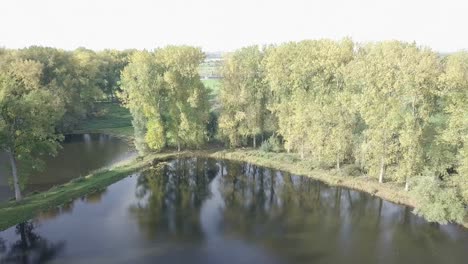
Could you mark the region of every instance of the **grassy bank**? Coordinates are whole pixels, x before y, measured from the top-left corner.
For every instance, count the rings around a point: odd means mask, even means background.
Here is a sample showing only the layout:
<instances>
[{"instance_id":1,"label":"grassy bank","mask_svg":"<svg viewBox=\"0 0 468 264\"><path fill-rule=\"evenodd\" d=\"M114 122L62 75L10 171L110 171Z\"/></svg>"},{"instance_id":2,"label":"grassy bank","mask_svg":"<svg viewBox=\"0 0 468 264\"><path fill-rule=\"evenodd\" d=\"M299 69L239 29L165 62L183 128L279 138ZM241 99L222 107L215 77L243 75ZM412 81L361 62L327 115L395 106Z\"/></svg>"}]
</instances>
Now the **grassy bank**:
<instances>
[{"instance_id":1,"label":"grassy bank","mask_svg":"<svg viewBox=\"0 0 468 264\"><path fill-rule=\"evenodd\" d=\"M101 133L111 135L125 139L129 141L133 140L133 127L131 122L132 118L130 112L125 108L115 103L101 103L96 105L96 116L85 120L81 123L78 129L73 132L76 133Z\"/></svg>"},{"instance_id":2,"label":"grassy bank","mask_svg":"<svg viewBox=\"0 0 468 264\"><path fill-rule=\"evenodd\" d=\"M173 152L147 155L143 159L131 160L123 164L117 164L111 169L99 171L88 176L54 188L45 192L28 196L21 203L11 202L0 204L0 231L21 222L31 219L41 211L58 206L79 197L108 186L135 171L141 170L153 162L180 156L201 156L247 162L257 165L267 167L313 178L333 186L340 186L366 192L392 202L417 208L417 202L411 194L405 191L403 185L392 182L381 184L374 178L362 175L358 176L346 175L345 169L338 171L333 169L327 170L314 167L311 161L302 161L297 154L275 153L268 153L257 150L249 149L226 150L218 149L208 149L199 151L187 151L179 153ZM103 133L123 138L129 141L133 141L133 128L131 124L131 117L129 111L116 104L103 103L98 106L98 113L96 117L85 121L75 133ZM468 218L463 225L468 228Z\"/></svg>"},{"instance_id":3,"label":"grassy bank","mask_svg":"<svg viewBox=\"0 0 468 264\"><path fill-rule=\"evenodd\" d=\"M301 161L298 155L294 154L278 153L267 153L256 150L242 150L210 150L191 152L193 155L197 155L241 161L249 162L258 165L268 167L285 171L300 175L308 176L326 183L330 185L347 187L370 193L396 203L408 205L413 207L417 206L415 199L407 192L403 190L403 186L393 182L383 184L379 184L377 180L373 178L365 176L361 176L353 177L340 173L335 170L325 170L317 168L313 168L310 161ZM116 104L107 103L103 103L98 106L98 116L85 121L77 132L90 132L110 134L116 136L129 139L133 139L133 128L131 125L131 116L128 110ZM219 80L202 80L205 84L215 91L219 84Z\"/></svg>"},{"instance_id":4,"label":"grassy bank","mask_svg":"<svg viewBox=\"0 0 468 264\"><path fill-rule=\"evenodd\" d=\"M414 207L417 205L415 201L408 192L404 191L404 185L391 182L380 184L376 179L366 176L348 176L334 169L327 170L313 167L310 161L302 161L299 156L295 154L262 152L262 151L250 149L239 149L237 150L226 150L215 152L210 155L212 157L230 160L248 162L256 165L289 172L293 174L307 176L321 181L329 185L346 187L366 192L383 198L394 203L408 205Z\"/></svg>"},{"instance_id":5,"label":"grassy bank","mask_svg":"<svg viewBox=\"0 0 468 264\"><path fill-rule=\"evenodd\" d=\"M375 179L367 176L348 176L335 170L325 170L311 167L310 161L301 161L297 155L282 153L267 153L256 150L245 149L231 150L210 149L206 150L161 153L148 155L141 159L132 160L122 164L118 164L111 169L100 171L42 193L29 196L19 203L11 202L0 205L0 231L19 223L31 219L41 211L59 206L67 202L106 187L134 172L142 169L156 162L178 157L196 156L247 162L257 165L288 172L313 178L332 186L340 186L366 192L392 202L409 206L416 207L417 203L410 193L404 191L403 185L392 182L381 184ZM463 225L468 228L468 220Z\"/></svg>"},{"instance_id":6,"label":"grassy bank","mask_svg":"<svg viewBox=\"0 0 468 264\"><path fill-rule=\"evenodd\" d=\"M147 156L142 159L138 159L130 160L120 164L116 164L114 167L96 172L84 177L73 180L70 182L53 188L47 191L27 196L20 202L13 201L0 204L0 230L6 229L14 225L28 220L36 216L39 212L62 205L69 201L83 196L106 187L115 182L116 182L132 173L142 169L154 163L176 157L178 155L183 155L183 153L170 153L152 154Z\"/></svg>"},{"instance_id":7,"label":"grassy bank","mask_svg":"<svg viewBox=\"0 0 468 264\"><path fill-rule=\"evenodd\" d=\"M388 182L380 184L376 178L370 177L365 175L357 176L346 175L343 171L338 171L335 169L322 169L313 167L312 162L305 160L303 162L297 154L276 153L268 153L257 150L241 149L236 150L224 150L215 152L208 154L209 157L238 161L248 162L256 165L289 172L293 174L305 176L318 180L332 186L337 186L349 188L360 191L366 192L370 194L384 199L388 201L412 207L417 207L418 203L411 193L404 190L404 185L393 182ZM468 229L468 215L462 225Z\"/></svg>"},{"instance_id":8,"label":"grassy bank","mask_svg":"<svg viewBox=\"0 0 468 264\"><path fill-rule=\"evenodd\" d=\"M221 80L219 79L203 79L202 82L214 95L218 95L221 87Z\"/></svg>"}]
</instances>

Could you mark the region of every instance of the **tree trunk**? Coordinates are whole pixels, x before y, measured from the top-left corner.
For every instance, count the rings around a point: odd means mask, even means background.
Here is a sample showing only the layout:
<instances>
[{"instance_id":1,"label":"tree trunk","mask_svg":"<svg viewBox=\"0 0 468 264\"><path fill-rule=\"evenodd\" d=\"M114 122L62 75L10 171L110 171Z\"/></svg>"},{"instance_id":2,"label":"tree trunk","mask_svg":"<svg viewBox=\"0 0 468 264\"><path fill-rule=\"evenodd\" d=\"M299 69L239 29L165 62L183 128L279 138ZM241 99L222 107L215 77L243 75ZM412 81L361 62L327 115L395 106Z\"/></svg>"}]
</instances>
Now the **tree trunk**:
<instances>
[{"instance_id":1,"label":"tree trunk","mask_svg":"<svg viewBox=\"0 0 468 264\"><path fill-rule=\"evenodd\" d=\"M336 164L337 170L340 170L340 161L339 156L337 153L336 160Z\"/></svg>"},{"instance_id":2,"label":"tree trunk","mask_svg":"<svg viewBox=\"0 0 468 264\"><path fill-rule=\"evenodd\" d=\"M179 153L181 149L180 142L178 139L177 144L178 151Z\"/></svg>"},{"instance_id":3,"label":"tree trunk","mask_svg":"<svg viewBox=\"0 0 468 264\"><path fill-rule=\"evenodd\" d=\"M382 156L381 161L381 168L379 178L379 183L383 183L384 175L385 177L385 161L384 156Z\"/></svg>"},{"instance_id":4,"label":"tree trunk","mask_svg":"<svg viewBox=\"0 0 468 264\"><path fill-rule=\"evenodd\" d=\"M254 134L253 139L253 147L256 148L256 137Z\"/></svg>"},{"instance_id":5,"label":"tree trunk","mask_svg":"<svg viewBox=\"0 0 468 264\"><path fill-rule=\"evenodd\" d=\"M14 152L13 153L10 149L9 151L7 151L9 158L12 171L13 181L14 189L15 193L15 197L16 201L18 201L22 200L22 196L21 192L17 170L17 164Z\"/></svg>"},{"instance_id":6,"label":"tree trunk","mask_svg":"<svg viewBox=\"0 0 468 264\"><path fill-rule=\"evenodd\" d=\"M305 159L304 158L304 143L302 143L301 146L301 160Z\"/></svg>"},{"instance_id":7,"label":"tree trunk","mask_svg":"<svg viewBox=\"0 0 468 264\"><path fill-rule=\"evenodd\" d=\"M405 191L409 191L409 184L408 179L406 179L405 184Z\"/></svg>"}]
</instances>

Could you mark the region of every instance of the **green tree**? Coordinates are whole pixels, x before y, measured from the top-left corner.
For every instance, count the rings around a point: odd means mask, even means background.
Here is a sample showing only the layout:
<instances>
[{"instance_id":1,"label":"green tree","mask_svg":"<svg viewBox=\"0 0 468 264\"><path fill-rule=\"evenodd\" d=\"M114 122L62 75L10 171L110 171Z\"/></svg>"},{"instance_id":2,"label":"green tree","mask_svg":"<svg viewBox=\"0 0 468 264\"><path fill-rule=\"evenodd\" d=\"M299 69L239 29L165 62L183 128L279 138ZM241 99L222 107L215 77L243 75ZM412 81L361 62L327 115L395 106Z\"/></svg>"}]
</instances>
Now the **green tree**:
<instances>
[{"instance_id":1,"label":"green tree","mask_svg":"<svg viewBox=\"0 0 468 264\"><path fill-rule=\"evenodd\" d=\"M447 124L445 129L441 134L441 140L454 148L455 150L454 160L452 160L452 166L456 169L458 173L455 178L458 187L464 198L465 204L468 204L468 52L460 52L448 56L445 61L444 73L441 77L442 89L442 97L444 100L444 112L447 118Z\"/></svg>"},{"instance_id":2,"label":"green tree","mask_svg":"<svg viewBox=\"0 0 468 264\"><path fill-rule=\"evenodd\" d=\"M260 47L256 46L249 46L241 49L231 54L226 58L222 72L223 76L222 86L220 92L221 110L219 126L222 134L228 139L231 146L239 146L242 138L247 137L252 139L254 149L257 145L257 136L259 135L263 138L267 128L267 124L269 117L269 112L267 106L269 92L265 82L262 66L262 61L264 54Z\"/></svg>"},{"instance_id":3,"label":"green tree","mask_svg":"<svg viewBox=\"0 0 468 264\"><path fill-rule=\"evenodd\" d=\"M41 85L40 81L43 68L42 64L34 61L26 60L16 60L0 67L0 148L8 153L11 168L16 201L22 200L21 187L21 182L24 182L29 171L40 167L41 157L46 155L55 154L58 147L61 136L55 133L55 128L56 122L63 116L63 106L56 96ZM21 167L17 166L20 162Z\"/></svg>"},{"instance_id":4,"label":"green tree","mask_svg":"<svg viewBox=\"0 0 468 264\"><path fill-rule=\"evenodd\" d=\"M425 138L424 131L430 129L431 123L431 117L435 114L436 108L436 97L438 90L438 79L440 75L440 60L437 54L428 49L420 48L414 45L408 45L403 47L402 58L399 64L399 81L396 85L400 86L399 91L399 102L402 114L403 124L399 136L399 149L398 166L396 172L396 177L405 182L405 190L409 190L409 177L418 176L423 172L426 161L426 155L424 147L425 143Z\"/></svg>"},{"instance_id":5,"label":"green tree","mask_svg":"<svg viewBox=\"0 0 468 264\"><path fill-rule=\"evenodd\" d=\"M273 96L270 108L278 119L278 131L285 141L285 146L288 151L292 149L300 152L302 158L309 153L321 163L336 163L338 168L349 150L350 136L353 130L353 119L351 113L348 109L342 72L343 67L353 59L354 54L352 41L347 38L339 42L327 40L309 41L304 41L297 43L288 43L277 47L269 48L265 60L266 77L270 86Z\"/></svg>"},{"instance_id":6,"label":"green tree","mask_svg":"<svg viewBox=\"0 0 468 264\"><path fill-rule=\"evenodd\" d=\"M120 85L120 81L121 71L128 65L130 56L135 51L131 50L120 51L114 50L105 50L97 53L99 63L99 68L98 85L102 92L106 95L108 100L112 102L115 102L117 98L117 94L121 92Z\"/></svg>"},{"instance_id":7,"label":"green tree","mask_svg":"<svg viewBox=\"0 0 468 264\"><path fill-rule=\"evenodd\" d=\"M409 44L396 41L390 41L367 45L361 49L355 61L349 65L350 69L347 80L348 85L355 88L356 106L366 126L364 141L361 147L365 157L365 164L371 175L379 174L379 182L383 182L388 168L391 166L397 178L407 183L408 177L422 174L425 155L423 151L424 138L422 133L426 128L433 110L433 100L437 87L437 80L440 68L438 58L432 51L420 48L413 44Z\"/></svg>"},{"instance_id":8,"label":"green tree","mask_svg":"<svg viewBox=\"0 0 468 264\"><path fill-rule=\"evenodd\" d=\"M96 59L96 55L93 51L82 48L73 51L68 51L47 47L32 46L28 48L13 51L13 55L25 60L33 60L39 62L43 65L40 83L46 90L48 90L61 100L65 108L65 112L60 121L58 122L57 127L61 132L69 132L76 128L79 122L85 118L93 109L95 101L101 99L103 95L97 84L98 70L99 61Z\"/></svg>"},{"instance_id":9,"label":"green tree","mask_svg":"<svg viewBox=\"0 0 468 264\"><path fill-rule=\"evenodd\" d=\"M198 68L204 59L204 53L198 48L187 46L170 46L155 51L156 62L163 67L164 71L163 80L168 93L167 115L165 116L166 136L169 144L176 146L180 151L181 145L198 146L205 142L206 136L206 127L209 117L209 92L200 79L198 72Z\"/></svg>"},{"instance_id":10,"label":"green tree","mask_svg":"<svg viewBox=\"0 0 468 264\"><path fill-rule=\"evenodd\" d=\"M121 95L125 104L132 111L137 136L145 140L137 139L137 142L142 140L148 149L159 150L166 146L176 146L180 151L181 145L192 146L198 146L204 142L206 137L206 127L209 116L209 107L208 92L201 82L198 73L198 66L205 56L200 49L187 46L168 46L168 47L150 52L134 52L129 64L122 73L122 87L123 91Z\"/></svg>"},{"instance_id":11,"label":"green tree","mask_svg":"<svg viewBox=\"0 0 468 264\"><path fill-rule=\"evenodd\" d=\"M162 82L163 69L154 63L154 54L146 51L135 52L131 57L129 65L124 68L121 78L122 86L122 92L120 96L124 104L130 111L133 118L132 122L135 130L135 144L140 153L143 153L150 149L150 147L145 138L148 137L152 149L160 149L166 145L166 140L164 134L154 129L147 130L147 126L148 120L152 120L152 127L155 127L157 123L162 128L162 111L164 107L166 94ZM156 131L160 135L155 135ZM159 142L155 141L159 138Z\"/></svg>"},{"instance_id":12,"label":"green tree","mask_svg":"<svg viewBox=\"0 0 468 264\"><path fill-rule=\"evenodd\" d=\"M82 48L74 50L72 54L73 64L73 71L76 78L77 92L79 96L79 102L73 102L79 104L80 102L84 110L86 115L93 110L94 105L95 101L102 99L105 96L99 85L100 81L100 69L102 62L94 51Z\"/></svg>"}]
</instances>

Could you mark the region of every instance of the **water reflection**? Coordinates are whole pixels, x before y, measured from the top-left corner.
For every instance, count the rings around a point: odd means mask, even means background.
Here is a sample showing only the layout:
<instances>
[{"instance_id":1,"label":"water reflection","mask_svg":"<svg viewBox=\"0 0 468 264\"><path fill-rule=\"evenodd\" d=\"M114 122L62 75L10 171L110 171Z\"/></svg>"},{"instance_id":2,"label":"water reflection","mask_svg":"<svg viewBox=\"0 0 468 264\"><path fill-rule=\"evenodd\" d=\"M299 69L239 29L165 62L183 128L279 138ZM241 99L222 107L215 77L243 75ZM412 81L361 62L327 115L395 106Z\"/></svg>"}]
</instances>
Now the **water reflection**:
<instances>
[{"instance_id":1,"label":"water reflection","mask_svg":"<svg viewBox=\"0 0 468 264\"><path fill-rule=\"evenodd\" d=\"M40 172L36 172L29 176L25 192L42 191L49 189L55 185L63 184L73 179L81 176L85 176L94 170L114 164L118 162L136 155L133 149L125 142L117 138L108 135L96 134L85 134L81 135L67 135L57 156L55 157L48 157L45 161L45 170ZM10 173L6 156L0 152L0 202L8 199L13 196L12 188L8 185L8 181Z\"/></svg>"},{"instance_id":2,"label":"water reflection","mask_svg":"<svg viewBox=\"0 0 468 264\"><path fill-rule=\"evenodd\" d=\"M21 263L25 264L36 263L46 263L56 257L65 247L65 242L52 243L34 232L34 225L31 221L26 223L18 224L15 228L15 233L19 236L18 240L7 246L5 242L0 239L0 263Z\"/></svg>"},{"instance_id":3,"label":"water reflection","mask_svg":"<svg viewBox=\"0 0 468 264\"><path fill-rule=\"evenodd\" d=\"M135 195L138 199L137 203L129 207L131 214L137 218L142 233L150 238L161 237L168 239L201 240L201 235L199 213L202 203L209 195L208 183L216 176L216 161L212 160L190 159L181 159L173 162L165 166L159 166L146 172L143 176L139 177Z\"/></svg>"},{"instance_id":4,"label":"water reflection","mask_svg":"<svg viewBox=\"0 0 468 264\"><path fill-rule=\"evenodd\" d=\"M84 200L88 203L93 204L99 204L101 201L107 190L107 188L104 188L96 190L89 194L85 196Z\"/></svg>"},{"instance_id":5,"label":"water reflection","mask_svg":"<svg viewBox=\"0 0 468 264\"><path fill-rule=\"evenodd\" d=\"M409 208L396 205L366 194L342 188L334 188L306 178L248 164L199 158L177 159L166 164L160 164L142 173L125 179L109 187L72 202L34 220L38 234L57 245L64 240L67 246L54 256L56 263L266 263L464 263L468 257L468 231L452 225L432 225L413 215ZM15 230L10 229L1 233L0 251L9 251L12 242L22 237Z\"/></svg>"}]
</instances>

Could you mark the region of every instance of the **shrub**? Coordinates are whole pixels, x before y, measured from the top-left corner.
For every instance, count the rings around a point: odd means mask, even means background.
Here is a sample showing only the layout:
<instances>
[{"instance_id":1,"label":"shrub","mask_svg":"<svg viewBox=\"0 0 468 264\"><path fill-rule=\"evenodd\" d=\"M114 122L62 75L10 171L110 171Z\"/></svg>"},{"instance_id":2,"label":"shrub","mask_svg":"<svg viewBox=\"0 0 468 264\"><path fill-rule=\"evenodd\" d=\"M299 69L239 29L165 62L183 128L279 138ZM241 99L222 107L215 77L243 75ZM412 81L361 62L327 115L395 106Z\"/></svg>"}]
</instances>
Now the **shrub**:
<instances>
[{"instance_id":1,"label":"shrub","mask_svg":"<svg viewBox=\"0 0 468 264\"><path fill-rule=\"evenodd\" d=\"M260 147L260 150L264 152L274 152L278 153L282 151L282 147L280 142L278 138L275 136L271 136L268 140L264 141Z\"/></svg>"},{"instance_id":2,"label":"shrub","mask_svg":"<svg viewBox=\"0 0 468 264\"><path fill-rule=\"evenodd\" d=\"M416 214L425 217L428 221L442 223L440 224L445 224L449 222L453 222L462 223L466 213L464 207L462 199L460 195L455 188L444 186L442 182L434 177L424 176L414 180L415 185L412 191L417 199L418 201L418 207L414 209Z\"/></svg>"},{"instance_id":3,"label":"shrub","mask_svg":"<svg viewBox=\"0 0 468 264\"><path fill-rule=\"evenodd\" d=\"M84 178L86 177L80 176L76 178L75 178L70 181L70 183L77 183L82 182L86 179Z\"/></svg>"},{"instance_id":4,"label":"shrub","mask_svg":"<svg viewBox=\"0 0 468 264\"><path fill-rule=\"evenodd\" d=\"M360 166L356 164L349 164L351 165L347 165L342 168L342 175L347 176L351 176L356 177L362 175L363 173Z\"/></svg>"}]
</instances>

